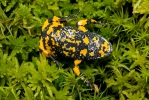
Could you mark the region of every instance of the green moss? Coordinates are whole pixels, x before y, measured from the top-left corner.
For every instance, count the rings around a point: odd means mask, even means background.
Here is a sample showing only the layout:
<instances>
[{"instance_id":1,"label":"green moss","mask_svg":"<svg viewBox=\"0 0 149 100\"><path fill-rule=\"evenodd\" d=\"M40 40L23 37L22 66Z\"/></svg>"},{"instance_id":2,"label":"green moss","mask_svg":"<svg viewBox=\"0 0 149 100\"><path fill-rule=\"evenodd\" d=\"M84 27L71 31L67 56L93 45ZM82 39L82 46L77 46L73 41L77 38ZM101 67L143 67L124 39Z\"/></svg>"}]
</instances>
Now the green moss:
<instances>
[{"instance_id":1,"label":"green moss","mask_svg":"<svg viewBox=\"0 0 149 100\"><path fill-rule=\"evenodd\" d=\"M63 100L121 100L129 99L132 100L147 100L149 97L148 85L149 79L149 60L149 33L148 4L149 4L148 0L109 0L75 0L77 1L69 0L25 0L0 0L0 99L3 100ZM40 55L38 47L41 30L42 23L48 18L52 17L53 15L60 16L67 16L72 15L79 11L80 9L80 14L75 18L69 21L68 20L68 25L75 26L77 21L81 19L92 19L100 20L107 23L107 27L101 27L101 25L89 25L88 27L90 31L93 31L107 38L111 42L113 46L113 50L112 54L108 57L100 60L90 61L84 61L80 66L82 70L86 77L90 79L97 84L100 90L97 94L90 90L88 86L87 86L74 75L71 69L72 63L69 63L59 57L60 63L64 67L59 70L55 63L50 59L44 58L46 57Z\"/></svg>"}]
</instances>

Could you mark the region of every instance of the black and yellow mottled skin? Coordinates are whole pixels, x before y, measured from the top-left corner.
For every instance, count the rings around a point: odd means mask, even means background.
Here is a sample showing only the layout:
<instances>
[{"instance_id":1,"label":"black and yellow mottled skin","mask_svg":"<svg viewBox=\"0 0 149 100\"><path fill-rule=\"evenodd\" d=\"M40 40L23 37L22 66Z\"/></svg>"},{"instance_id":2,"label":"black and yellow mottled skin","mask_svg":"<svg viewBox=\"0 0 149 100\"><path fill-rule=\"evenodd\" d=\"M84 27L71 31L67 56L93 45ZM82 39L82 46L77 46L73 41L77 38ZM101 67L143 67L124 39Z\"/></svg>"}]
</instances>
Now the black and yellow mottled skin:
<instances>
[{"instance_id":1,"label":"black and yellow mottled skin","mask_svg":"<svg viewBox=\"0 0 149 100\"><path fill-rule=\"evenodd\" d=\"M101 23L92 19L90 20L81 20L77 23L77 27L76 29L72 27L68 26L65 26L65 22L70 18L68 17L66 17L60 18L56 16L54 16L45 21L42 27L42 36L41 36L39 48L43 51L41 52L48 57L50 56L54 57L54 58L58 56L58 54L61 54L67 57L72 58L74 59L74 63L73 70L76 75L81 77L82 80L84 80L84 82L88 84L92 87L92 84L84 77L79 69L79 66L78 66L81 62L83 60L91 60L103 58L109 55L112 51L112 46L110 42L109 42L103 37L99 35L94 33L87 30L84 26L91 23Z\"/></svg>"}]
</instances>

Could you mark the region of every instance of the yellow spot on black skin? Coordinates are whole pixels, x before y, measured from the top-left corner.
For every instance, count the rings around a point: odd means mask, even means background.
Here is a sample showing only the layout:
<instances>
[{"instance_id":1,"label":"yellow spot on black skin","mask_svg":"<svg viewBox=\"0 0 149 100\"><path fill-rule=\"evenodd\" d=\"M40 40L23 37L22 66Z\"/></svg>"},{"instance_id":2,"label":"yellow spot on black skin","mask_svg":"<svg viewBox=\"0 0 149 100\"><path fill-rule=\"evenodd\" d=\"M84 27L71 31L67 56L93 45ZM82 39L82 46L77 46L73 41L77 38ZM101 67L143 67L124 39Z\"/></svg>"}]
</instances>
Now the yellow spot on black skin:
<instances>
[{"instance_id":1,"label":"yellow spot on black skin","mask_svg":"<svg viewBox=\"0 0 149 100\"><path fill-rule=\"evenodd\" d=\"M75 43L74 39L73 41L69 39L64 39L68 42L71 43Z\"/></svg>"},{"instance_id":2,"label":"yellow spot on black skin","mask_svg":"<svg viewBox=\"0 0 149 100\"><path fill-rule=\"evenodd\" d=\"M45 21L42 27L42 31L50 24L54 25L55 26L60 24L60 22L58 22L60 18L56 16L53 16L53 20L52 18L53 23L49 23L48 20ZM48 33L53 32L51 27L49 30L50 31L46 33ZM61 23L61 25L62 25L62 24Z\"/></svg>"},{"instance_id":3,"label":"yellow spot on black skin","mask_svg":"<svg viewBox=\"0 0 149 100\"><path fill-rule=\"evenodd\" d=\"M83 41L87 46L89 44L89 40L88 37L84 36L86 37L83 39Z\"/></svg>"},{"instance_id":4,"label":"yellow spot on black skin","mask_svg":"<svg viewBox=\"0 0 149 100\"><path fill-rule=\"evenodd\" d=\"M56 56L54 55L55 51L51 52L50 49L51 49L49 45L48 44L49 38L47 36L45 39L45 47L44 49L43 42L43 38L41 38L39 43L40 43L39 47L42 51L42 54L46 56L47 58L49 55Z\"/></svg>"},{"instance_id":5,"label":"yellow spot on black skin","mask_svg":"<svg viewBox=\"0 0 149 100\"><path fill-rule=\"evenodd\" d=\"M70 36L68 32L64 31L65 35L69 37Z\"/></svg>"},{"instance_id":6,"label":"yellow spot on black skin","mask_svg":"<svg viewBox=\"0 0 149 100\"><path fill-rule=\"evenodd\" d=\"M76 40L77 45L78 45L82 42L80 40Z\"/></svg>"},{"instance_id":7,"label":"yellow spot on black skin","mask_svg":"<svg viewBox=\"0 0 149 100\"><path fill-rule=\"evenodd\" d=\"M99 42L99 38L95 37L92 39L94 42Z\"/></svg>"},{"instance_id":8,"label":"yellow spot on black skin","mask_svg":"<svg viewBox=\"0 0 149 100\"><path fill-rule=\"evenodd\" d=\"M100 49L99 54L101 54L101 57L104 57L105 55L105 53L101 50Z\"/></svg>"},{"instance_id":9,"label":"yellow spot on black skin","mask_svg":"<svg viewBox=\"0 0 149 100\"><path fill-rule=\"evenodd\" d=\"M75 36L71 36L71 39L75 39Z\"/></svg>"},{"instance_id":10,"label":"yellow spot on black skin","mask_svg":"<svg viewBox=\"0 0 149 100\"><path fill-rule=\"evenodd\" d=\"M86 56L87 52L87 49L84 49L80 51L80 55Z\"/></svg>"},{"instance_id":11,"label":"yellow spot on black skin","mask_svg":"<svg viewBox=\"0 0 149 100\"><path fill-rule=\"evenodd\" d=\"M79 66L75 66L73 69L74 73L78 76L80 75L80 71L78 67Z\"/></svg>"},{"instance_id":12,"label":"yellow spot on black skin","mask_svg":"<svg viewBox=\"0 0 149 100\"><path fill-rule=\"evenodd\" d=\"M48 44L49 38L50 37L46 37L45 39L45 43L46 49L49 49L50 48Z\"/></svg>"},{"instance_id":13,"label":"yellow spot on black skin","mask_svg":"<svg viewBox=\"0 0 149 100\"><path fill-rule=\"evenodd\" d=\"M55 51L51 51L51 47L48 45L49 37L46 37L45 40L46 51L48 52L48 55L45 56L48 56L49 54L52 55L54 57L55 57L55 53L54 55Z\"/></svg>"},{"instance_id":14,"label":"yellow spot on black skin","mask_svg":"<svg viewBox=\"0 0 149 100\"><path fill-rule=\"evenodd\" d=\"M87 32L86 28L83 26L79 26L78 29L84 32Z\"/></svg>"},{"instance_id":15,"label":"yellow spot on black skin","mask_svg":"<svg viewBox=\"0 0 149 100\"><path fill-rule=\"evenodd\" d=\"M78 64L79 65L80 64L82 60L74 60L74 66L73 70L76 75L79 76L81 72L80 72Z\"/></svg>"},{"instance_id":16,"label":"yellow spot on black skin","mask_svg":"<svg viewBox=\"0 0 149 100\"><path fill-rule=\"evenodd\" d=\"M76 52L76 51L75 47L71 47L67 50L71 50L72 52Z\"/></svg>"},{"instance_id":17,"label":"yellow spot on black skin","mask_svg":"<svg viewBox=\"0 0 149 100\"><path fill-rule=\"evenodd\" d=\"M96 37L95 37L91 40L96 41Z\"/></svg>"},{"instance_id":18,"label":"yellow spot on black skin","mask_svg":"<svg viewBox=\"0 0 149 100\"><path fill-rule=\"evenodd\" d=\"M39 42L39 47L42 51L42 53L46 56L48 56L48 53L44 48L42 36Z\"/></svg>"},{"instance_id":19,"label":"yellow spot on black skin","mask_svg":"<svg viewBox=\"0 0 149 100\"><path fill-rule=\"evenodd\" d=\"M39 48L42 50L44 50L43 40L41 36L41 38L39 42Z\"/></svg>"},{"instance_id":20,"label":"yellow spot on black skin","mask_svg":"<svg viewBox=\"0 0 149 100\"><path fill-rule=\"evenodd\" d=\"M69 53L65 51L64 51L62 52L66 55L64 56L70 56L68 55Z\"/></svg>"},{"instance_id":21,"label":"yellow spot on black skin","mask_svg":"<svg viewBox=\"0 0 149 100\"><path fill-rule=\"evenodd\" d=\"M84 26L87 25L87 20L80 20L78 23L78 25Z\"/></svg>"},{"instance_id":22,"label":"yellow spot on black skin","mask_svg":"<svg viewBox=\"0 0 149 100\"><path fill-rule=\"evenodd\" d=\"M55 45L55 40L52 38L51 37L52 45Z\"/></svg>"},{"instance_id":23,"label":"yellow spot on black skin","mask_svg":"<svg viewBox=\"0 0 149 100\"><path fill-rule=\"evenodd\" d=\"M48 35L53 32L53 27L58 27L59 26L64 27L64 25L59 22L60 18L55 16L53 16L52 22L47 32ZM46 28L44 27L48 27L46 26L51 23L48 23L48 20L46 20L43 25L42 30L42 31Z\"/></svg>"},{"instance_id":24,"label":"yellow spot on black skin","mask_svg":"<svg viewBox=\"0 0 149 100\"><path fill-rule=\"evenodd\" d=\"M90 52L89 54L90 56L94 56L94 52Z\"/></svg>"},{"instance_id":25,"label":"yellow spot on black skin","mask_svg":"<svg viewBox=\"0 0 149 100\"><path fill-rule=\"evenodd\" d=\"M87 21L89 20L80 20L78 23L78 30L80 30L84 32L87 32L87 30L84 26L88 24ZM91 19L90 22L93 23L98 22L95 20Z\"/></svg>"},{"instance_id":26,"label":"yellow spot on black skin","mask_svg":"<svg viewBox=\"0 0 149 100\"><path fill-rule=\"evenodd\" d=\"M83 26L87 25L88 24L87 21L89 20L80 20L78 23L78 25ZM98 21L91 19L90 22L92 23L96 23Z\"/></svg>"},{"instance_id":27,"label":"yellow spot on black skin","mask_svg":"<svg viewBox=\"0 0 149 100\"><path fill-rule=\"evenodd\" d=\"M59 23L60 22L52 22L52 25L50 26L48 31L47 32L48 35L53 32L53 27L58 27L59 26L64 27L64 25Z\"/></svg>"},{"instance_id":28,"label":"yellow spot on black skin","mask_svg":"<svg viewBox=\"0 0 149 100\"><path fill-rule=\"evenodd\" d=\"M49 25L47 24L51 24L47 21L49 20L46 20L43 25L42 27L42 31Z\"/></svg>"},{"instance_id":29,"label":"yellow spot on black skin","mask_svg":"<svg viewBox=\"0 0 149 100\"><path fill-rule=\"evenodd\" d=\"M60 38L61 37L60 32L60 30L57 30L57 36Z\"/></svg>"},{"instance_id":30,"label":"yellow spot on black skin","mask_svg":"<svg viewBox=\"0 0 149 100\"><path fill-rule=\"evenodd\" d=\"M104 42L104 44L102 44L102 47L105 47L105 51L108 51L109 49L109 47L108 42Z\"/></svg>"},{"instance_id":31,"label":"yellow spot on black skin","mask_svg":"<svg viewBox=\"0 0 149 100\"><path fill-rule=\"evenodd\" d=\"M53 16L53 17L52 21L55 22L60 20L60 18L56 16Z\"/></svg>"},{"instance_id":32,"label":"yellow spot on black skin","mask_svg":"<svg viewBox=\"0 0 149 100\"><path fill-rule=\"evenodd\" d=\"M73 29L72 32L76 33L76 30Z\"/></svg>"},{"instance_id":33,"label":"yellow spot on black skin","mask_svg":"<svg viewBox=\"0 0 149 100\"><path fill-rule=\"evenodd\" d=\"M84 32L86 32L87 31L85 27L83 27L87 24L87 20L80 20L78 23L79 27L78 25L78 30L80 30Z\"/></svg>"},{"instance_id":34,"label":"yellow spot on black skin","mask_svg":"<svg viewBox=\"0 0 149 100\"><path fill-rule=\"evenodd\" d=\"M56 34L50 36L53 38L57 37L56 36Z\"/></svg>"},{"instance_id":35,"label":"yellow spot on black skin","mask_svg":"<svg viewBox=\"0 0 149 100\"><path fill-rule=\"evenodd\" d=\"M66 48L66 44L65 43L62 47L63 49Z\"/></svg>"},{"instance_id":36,"label":"yellow spot on black skin","mask_svg":"<svg viewBox=\"0 0 149 100\"><path fill-rule=\"evenodd\" d=\"M48 36L52 31L53 33L53 28L50 26L48 31L47 32Z\"/></svg>"},{"instance_id":37,"label":"yellow spot on black skin","mask_svg":"<svg viewBox=\"0 0 149 100\"><path fill-rule=\"evenodd\" d=\"M56 42L56 46L59 46L59 44L60 43Z\"/></svg>"}]
</instances>

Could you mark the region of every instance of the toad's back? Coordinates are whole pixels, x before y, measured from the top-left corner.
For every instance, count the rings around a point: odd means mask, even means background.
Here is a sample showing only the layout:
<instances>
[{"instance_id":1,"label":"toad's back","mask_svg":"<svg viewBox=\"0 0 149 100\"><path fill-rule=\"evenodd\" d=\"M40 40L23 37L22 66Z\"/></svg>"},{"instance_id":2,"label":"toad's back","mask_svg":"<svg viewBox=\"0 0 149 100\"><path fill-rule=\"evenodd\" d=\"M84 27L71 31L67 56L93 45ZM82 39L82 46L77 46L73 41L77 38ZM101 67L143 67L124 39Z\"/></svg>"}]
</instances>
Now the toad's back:
<instances>
[{"instance_id":1,"label":"toad's back","mask_svg":"<svg viewBox=\"0 0 149 100\"><path fill-rule=\"evenodd\" d=\"M51 51L56 51L57 54L59 54L59 53L67 57L70 57L76 59L86 59L88 60L93 59L97 59L102 58L107 56L111 53L112 49L112 45L106 39L99 35L94 33L92 33L88 31L87 32L83 32L68 26L63 27L59 28L59 32L58 30L56 30L49 35L48 36L49 38L48 45L51 46Z\"/></svg>"}]
</instances>

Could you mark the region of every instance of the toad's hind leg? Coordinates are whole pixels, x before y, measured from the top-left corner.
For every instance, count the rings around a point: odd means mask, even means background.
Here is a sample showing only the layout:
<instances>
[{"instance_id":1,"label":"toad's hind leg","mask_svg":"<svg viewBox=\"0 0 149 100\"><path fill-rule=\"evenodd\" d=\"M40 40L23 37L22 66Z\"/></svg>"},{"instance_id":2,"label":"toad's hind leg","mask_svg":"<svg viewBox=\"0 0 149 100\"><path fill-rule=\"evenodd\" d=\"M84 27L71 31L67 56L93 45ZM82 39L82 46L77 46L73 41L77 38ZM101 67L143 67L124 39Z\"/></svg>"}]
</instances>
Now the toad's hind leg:
<instances>
[{"instance_id":1,"label":"toad's hind leg","mask_svg":"<svg viewBox=\"0 0 149 100\"><path fill-rule=\"evenodd\" d=\"M88 85L92 88L90 89L93 89L93 84L90 83L85 77L80 70L78 65L83 61L81 60L74 60L74 65L73 70L75 74L81 78L81 80L82 80Z\"/></svg>"}]
</instances>

